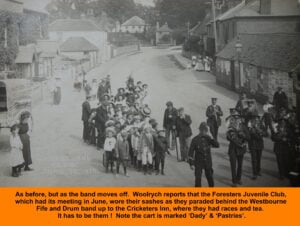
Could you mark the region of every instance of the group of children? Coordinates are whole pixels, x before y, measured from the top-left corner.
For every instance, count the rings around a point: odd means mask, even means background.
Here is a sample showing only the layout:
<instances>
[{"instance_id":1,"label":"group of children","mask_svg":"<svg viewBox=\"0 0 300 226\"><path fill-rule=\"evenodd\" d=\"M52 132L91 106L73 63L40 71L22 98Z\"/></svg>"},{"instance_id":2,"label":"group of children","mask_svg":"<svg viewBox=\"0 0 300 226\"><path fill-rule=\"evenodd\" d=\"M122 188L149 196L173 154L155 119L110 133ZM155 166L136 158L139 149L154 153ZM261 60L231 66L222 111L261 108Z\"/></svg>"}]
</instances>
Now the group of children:
<instances>
[{"instance_id":1,"label":"group of children","mask_svg":"<svg viewBox=\"0 0 300 226\"><path fill-rule=\"evenodd\" d=\"M112 95L110 90L103 91L98 92L98 98L101 106L96 109L92 110L90 121L95 126L91 126L91 132L98 133L98 136L94 135L95 138L100 140L99 149L104 149L103 161L106 172L120 173L120 167L122 167L125 176L128 176L128 167L132 167L139 171L143 171L145 175L150 174L155 170L157 174L161 173L164 176L164 163L165 155L168 151L168 146L164 131L158 129L158 124L155 119L151 118L151 110L147 104L145 104L148 93L148 85L139 81L135 83L133 78L129 77L126 83L126 88L119 88L116 95ZM105 135L102 146L101 142L101 133ZM104 131L101 125L100 121L104 121ZM94 144L99 143L95 141Z\"/></svg>"}]
</instances>

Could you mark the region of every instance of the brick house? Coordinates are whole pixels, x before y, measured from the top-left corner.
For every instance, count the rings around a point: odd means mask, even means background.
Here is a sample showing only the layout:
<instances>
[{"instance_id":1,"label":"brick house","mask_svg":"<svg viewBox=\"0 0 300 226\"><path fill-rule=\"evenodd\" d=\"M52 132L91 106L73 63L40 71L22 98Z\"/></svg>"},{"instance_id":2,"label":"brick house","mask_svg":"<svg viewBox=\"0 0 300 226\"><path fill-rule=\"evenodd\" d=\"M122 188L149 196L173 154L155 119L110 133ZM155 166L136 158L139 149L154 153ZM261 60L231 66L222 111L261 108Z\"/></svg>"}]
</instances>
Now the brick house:
<instances>
[{"instance_id":1,"label":"brick house","mask_svg":"<svg viewBox=\"0 0 300 226\"><path fill-rule=\"evenodd\" d=\"M243 1L216 18L216 22L218 42L218 51L222 50L226 45L240 33L289 33L300 32L300 6L298 0L243 0ZM206 39L207 45L207 51L210 55L214 55L215 43L214 38L213 21L210 21L207 25L207 35Z\"/></svg>"},{"instance_id":2,"label":"brick house","mask_svg":"<svg viewBox=\"0 0 300 226\"><path fill-rule=\"evenodd\" d=\"M273 95L279 85L282 87L288 96L290 107L296 106L296 97L293 86L294 82L290 72L300 63L300 33L288 34L261 34L240 34L239 38L242 45L242 52L238 55L236 51L236 46L237 39L235 38L222 49L216 56L216 80L218 84L235 91L244 91L254 98L261 102L265 102L267 98L272 101Z\"/></svg>"}]
</instances>

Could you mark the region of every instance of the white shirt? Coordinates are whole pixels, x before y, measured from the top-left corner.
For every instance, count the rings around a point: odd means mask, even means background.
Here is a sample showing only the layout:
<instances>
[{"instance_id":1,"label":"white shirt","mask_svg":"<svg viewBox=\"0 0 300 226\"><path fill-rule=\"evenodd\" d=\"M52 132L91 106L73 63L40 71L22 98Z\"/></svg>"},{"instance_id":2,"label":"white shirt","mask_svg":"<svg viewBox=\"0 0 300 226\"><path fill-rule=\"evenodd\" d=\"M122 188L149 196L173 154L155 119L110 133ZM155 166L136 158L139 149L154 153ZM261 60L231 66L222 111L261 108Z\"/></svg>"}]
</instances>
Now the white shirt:
<instances>
[{"instance_id":1,"label":"white shirt","mask_svg":"<svg viewBox=\"0 0 300 226\"><path fill-rule=\"evenodd\" d=\"M105 140L104 147L104 151L109 151L111 152L115 147L116 143L116 139L113 137L109 138L108 136Z\"/></svg>"}]
</instances>

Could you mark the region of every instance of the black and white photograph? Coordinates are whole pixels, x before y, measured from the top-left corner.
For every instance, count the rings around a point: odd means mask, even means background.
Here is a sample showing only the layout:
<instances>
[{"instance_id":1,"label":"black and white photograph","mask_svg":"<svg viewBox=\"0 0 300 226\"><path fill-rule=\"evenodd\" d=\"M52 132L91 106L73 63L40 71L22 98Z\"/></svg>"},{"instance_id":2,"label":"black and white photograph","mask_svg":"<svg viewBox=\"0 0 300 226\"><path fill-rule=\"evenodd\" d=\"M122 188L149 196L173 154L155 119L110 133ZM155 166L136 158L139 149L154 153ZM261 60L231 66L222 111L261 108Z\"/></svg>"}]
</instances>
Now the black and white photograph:
<instances>
[{"instance_id":1,"label":"black and white photograph","mask_svg":"<svg viewBox=\"0 0 300 226\"><path fill-rule=\"evenodd\" d=\"M300 187L300 0L0 0L0 187L195 187L220 187L232 189L236 187Z\"/></svg>"}]
</instances>

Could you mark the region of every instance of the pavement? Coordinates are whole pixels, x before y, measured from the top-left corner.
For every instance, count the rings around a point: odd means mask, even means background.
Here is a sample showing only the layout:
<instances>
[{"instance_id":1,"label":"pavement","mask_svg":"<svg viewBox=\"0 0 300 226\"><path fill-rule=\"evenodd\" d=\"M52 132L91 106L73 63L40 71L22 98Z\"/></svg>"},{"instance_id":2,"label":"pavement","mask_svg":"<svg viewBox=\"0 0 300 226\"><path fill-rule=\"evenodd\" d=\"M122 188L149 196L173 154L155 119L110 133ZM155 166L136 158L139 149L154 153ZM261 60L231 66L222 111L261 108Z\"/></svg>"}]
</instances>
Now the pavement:
<instances>
[{"instance_id":1,"label":"pavement","mask_svg":"<svg viewBox=\"0 0 300 226\"><path fill-rule=\"evenodd\" d=\"M116 177L112 174L106 174L102 165L102 158L103 152L82 142L81 105L84 99L84 92L80 93L74 90L71 77L67 73L63 79L62 102L59 106L52 106L49 95L33 109L34 129L31 138L33 165L34 171L22 173L22 177L14 178L10 177L9 154L9 131L2 131L0 135L0 187L7 187L194 187L194 174L187 163L177 162L174 150L166 159L165 176L147 175L129 169L129 178L122 176ZM184 107L187 114L191 114L193 135L197 135L197 128L202 121L206 121L205 112L207 107L210 103L211 97L217 97L225 114L224 118L229 115L229 108L235 105L239 95L217 85L214 76L206 72L196 72L192 70L186 69L186 59L180 56L180 49L176 48L168 49L158 49L147 47L138 52L120 56L88 72L87 78L90 82L94 78L100 79L110 73L113 93L120 87L124 85L127 78L131 73L136 81L140 80L150 85L148 101L153 116L161 126L166 102L171 100L176 107ZM286 179L282 181L278 179L277 167L272 142L266 138L262 161L262 176L254 181L250 179L252 175L250 153L245 154L243 177L243 186L250 187L280 187L290 185ZM231 187L231 175L228 154L228 142L226 138L226 129L224 119L219 133L221 148L212 150L215 186L220 187ZM205 178L203 176L203 186L208 186Z\"/></svg>"}]
</instances>

